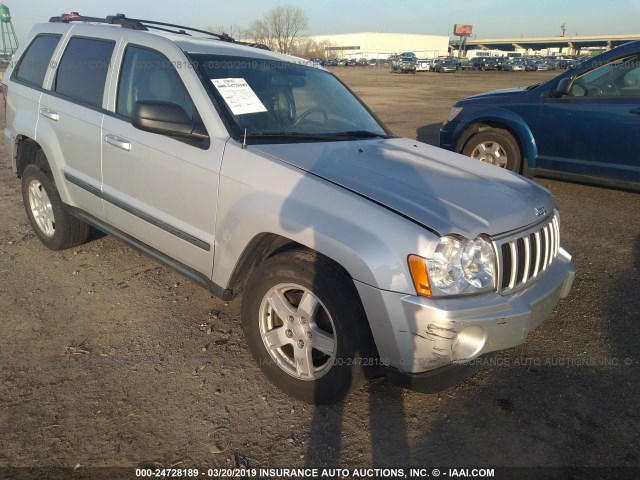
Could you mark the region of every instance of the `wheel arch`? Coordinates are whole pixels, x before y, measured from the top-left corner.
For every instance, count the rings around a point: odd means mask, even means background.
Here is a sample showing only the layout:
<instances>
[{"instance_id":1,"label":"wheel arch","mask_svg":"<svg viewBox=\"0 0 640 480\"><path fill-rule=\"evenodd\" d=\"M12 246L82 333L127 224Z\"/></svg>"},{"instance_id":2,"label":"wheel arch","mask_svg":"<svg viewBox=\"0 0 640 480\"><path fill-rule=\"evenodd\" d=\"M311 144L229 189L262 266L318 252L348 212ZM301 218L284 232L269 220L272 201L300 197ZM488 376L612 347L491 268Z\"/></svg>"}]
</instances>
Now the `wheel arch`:
<instances>
[{"instance_id":1,"label":"wheel arch","mask_svg":"<svg viewBox=\"0 0 640 480\"><path fill-rule=\"evenodd\" d=\"M16 138L16 147L15 170L16 175L21 178L25 169L29 165L39 163L35 156L39 150L43 151L42 147L34 140L24 135L21 135ZM47 159L46 161L46 165L42 165L50 169ZM45 158L46 160L46 153Z\"/></svg>"},{"instance_id":2,"label":"wheel arch","mask_svg":"<svg viewBox=\"0 0 640 480\"><path fill-rule=\"evenodd\" d=\"M257 270L261 264L269 258L284 252L295 250L300 250L309 252L322 258L326 261L331 262L348 280L354 280L347 270L338 262L324 254L318 251L289 238L273 233L264 232L257 235L247 244L237 261L228 282L226 290L231 298L243 292L245 284L253 272Z\"/></svg>"},{"instance_id":3,"label":"wheel arch","mask_svg":"<svg viewBox=\"0 0 640 480\"><path fill-rule=\"evenodd\" d=\"M501 129L506 131L514 138L522 156L521 169L520 173L527 175L530 168L535 168L535 160L537 157L537 148L534 136L529 127L521 118L507 111L508 115L503 114L497 115L485 116L470 120L467 126L460 136L456 144L456 152L461 153L467 143L472 136L482 131L493 129Z\"/></svg>"}]
</instances>

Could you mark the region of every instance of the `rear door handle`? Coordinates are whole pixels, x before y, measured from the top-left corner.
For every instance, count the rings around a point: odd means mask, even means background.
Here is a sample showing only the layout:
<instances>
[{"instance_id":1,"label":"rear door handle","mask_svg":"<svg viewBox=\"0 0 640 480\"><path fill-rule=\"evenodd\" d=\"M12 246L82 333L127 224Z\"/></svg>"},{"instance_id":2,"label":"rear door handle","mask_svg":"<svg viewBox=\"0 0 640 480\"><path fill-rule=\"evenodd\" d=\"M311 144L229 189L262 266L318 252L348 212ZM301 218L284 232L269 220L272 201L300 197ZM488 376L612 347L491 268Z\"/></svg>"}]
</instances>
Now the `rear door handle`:
<instances>
[{"instance_id":1,"label":"rear door handle","mask_svg":"<svg viewBox=\"0 0 640 480\"><path fill-rule=\"evenodd\" d=\"M127 151L131 151L131 144L128 140L108 133L105 137L106 142L119 148Z\"/></svg>"},{"instance_id":2,"label":"rear door handle","mask_svg":"<svg viewBox=\"0 0 640 480\"><path fill-rule=\"evenodd\" d=\"M59 115L56 111L48 109L49 108L42 108L41 107L40 112L41 115L54 121L58 121L59 119Z\"/></svg>"},{"instance_id":3,"label":"rear door handle","mask_svg":"<svg viewBox=\"0 0 640 480\"><path fill-rule=\"evenodd\" d=\"M629 112L632 114L640 115L640 108L632 110Z\"/></svg>"}]
</instances>

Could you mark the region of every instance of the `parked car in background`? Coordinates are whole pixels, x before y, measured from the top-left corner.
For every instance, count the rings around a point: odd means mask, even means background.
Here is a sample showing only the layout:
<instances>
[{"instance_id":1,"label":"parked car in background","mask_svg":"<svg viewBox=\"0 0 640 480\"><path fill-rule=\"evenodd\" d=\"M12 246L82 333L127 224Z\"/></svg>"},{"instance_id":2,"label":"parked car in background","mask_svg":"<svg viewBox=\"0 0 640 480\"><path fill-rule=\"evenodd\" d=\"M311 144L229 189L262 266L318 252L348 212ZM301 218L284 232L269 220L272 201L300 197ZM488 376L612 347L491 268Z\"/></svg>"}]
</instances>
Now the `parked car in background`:
<instances>
[{"instance_id":1,"label":"parked car in background","mask_svg":"<svg viewBox=\"0 0 640 480\"><path fill-rule=\"evenodd\" d=\"M623 45L590 60L577 70L569 70L545 83L477 95L455 103L447 120L440 130L440 146L525 175L541 175L640 190L640 156L638 148L640 144L640 40Z\"/></svg>"},{"instance_id":2,"label":"parked car in background","mask_svg":"<svg viewBox=\"0 0 640 480\"><path fill-rule=\"evenodd\" d=\"M416 70L416 71L421 72L428 72L432 70L434 61L431 59L417 59Z\"/></svg>"},{"instance_id":3,"label":"parked car in background","mask_svg":"<svg viewBox=\"0 0 640 480\"><path fill-rule=\"evenodd\" d=\"M437 61L434 67L434 71L438 73L456 73L457 69L456 61L452 60L441 60Z\"/></svg>"},{"instance_id":4,"label":"parked car in background","mask_svg":"<svg viewBox=\"0 0 640 480\"><path fill-rule=\"evenodd\" d=\"M391 68L391 73L408 73L415 74L417 67L417 60L415 57L407 56L398 56L392 61Z\"/></svg>"},{"instance_id":5,"label":"parked car in background","mask_svg":"<svg viewBox=\"0 0 640 480\"><path fill-rule=\"evenodd\" d=\"M378 64L378 63L377 59L370 59L367 61L367 65L373 67L377 66Z\"/></svg>"},{"instance_id":6,"label":"parked car in background","mask_svg":"<svg viewBox=\"0 0 640 480\"><path fill-rule=\"evenodd\" d=\"M519 72L523 72L525 69L524 65L522 61L514 60L510 60L512 61L506 61L502 66L502 71Z\"/></svg>"},{"instance_id":7,"label":"parked car in background","mask_svg":"<svg viewBox=\"0 0 640 480\"><path fill-rule=\"evenodd\" d=\"M455 61L456 67L459 70L468 70L473 68L471 63L469 59L467 58L457 58L453 61Z\"/></svg>"},{"instance_id":8,"label":"parked car in background","mask_svg":"<svg viewBox=\"0 0 640 480\"><path fill-rule=\"evenodd\" d=\"M471 65L474 70L483 70L486 68L484 68L486 64L486 58L484 57L476 57L471 60Z\"/></svg>"}]
</instances>

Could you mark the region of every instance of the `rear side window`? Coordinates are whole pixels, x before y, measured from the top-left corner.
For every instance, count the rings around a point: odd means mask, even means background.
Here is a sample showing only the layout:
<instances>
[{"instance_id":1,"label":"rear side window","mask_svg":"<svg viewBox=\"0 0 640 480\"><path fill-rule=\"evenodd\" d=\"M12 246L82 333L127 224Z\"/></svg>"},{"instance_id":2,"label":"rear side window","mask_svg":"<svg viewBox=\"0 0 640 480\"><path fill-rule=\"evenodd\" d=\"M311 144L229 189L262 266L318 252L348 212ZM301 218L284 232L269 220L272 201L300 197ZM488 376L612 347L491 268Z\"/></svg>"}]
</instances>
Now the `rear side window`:
<instances>
[{"instance_id":1,"label":"rear side window","mask_svg":"<svg viewBox=\"0 0 640 480\"><path fill-rule=\"evenodd\" d=\"M40 35L35 38L20 60L15 75L15 79L40 87L42 87L47 70L51 61L52 54L56 48L61 37L60 35L54 35L48 34L46 35Z\"/></svg>"},{"instance_id":2,"label":"rear side window","mask_svg":"<svg viewBox=\"0 0 640 480\"><path fill-rule=\"evenodd\" d=\"M101 106L106 78L115 42L111 41L91 39L75 37L70 40L61 59L57 74L54 91L61 94L95 106Z\"/></svg>"}]
</instances>

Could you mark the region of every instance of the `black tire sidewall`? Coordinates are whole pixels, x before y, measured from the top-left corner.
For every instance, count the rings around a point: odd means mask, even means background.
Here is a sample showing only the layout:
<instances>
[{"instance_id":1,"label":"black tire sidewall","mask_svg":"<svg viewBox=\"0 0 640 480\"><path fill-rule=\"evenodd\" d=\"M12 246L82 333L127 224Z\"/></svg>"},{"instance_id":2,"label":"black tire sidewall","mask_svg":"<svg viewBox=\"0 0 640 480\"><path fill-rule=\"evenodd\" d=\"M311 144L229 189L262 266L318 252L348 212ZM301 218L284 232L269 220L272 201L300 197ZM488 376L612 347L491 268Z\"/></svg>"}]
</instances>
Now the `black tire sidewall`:
<instances>
[{"instance_id":1,"label":"black tire sidewall","mask_svg":"<svg viewBox=\"0 0 640 480\"><path fill-rule=\"evenodd\" d=\"M276 385L288 394L308 403L319 404L335 403L345 398L349 391L360 383L364 377L363 365L370 362L370 358L362 358L371 354L372 338L361 305L354 286L322 259L309 252L291 251L268 259L253 273L244 290L242 301L242 324L248 346L264 374ZM259 326L259 313L262 300L268 291L277 284L295 283L310 290L321 301L333 320L337 345L337 350L334 364L324 376L314 381L305 381L294 378L279 367L267 351L261 338Z\"/></svg>"},{"instance_id":2,"label":"black tire sidewall","mask_svg":"<svg viewBox=\"0 0 640 480\"><path fill-rule=\"evenodd\" d=\"M500 129L489 129L475 134L467 141L462 151L463 155L470 156L474 149L480 144L489 141L497 143L503 148L507 156L507 164L506 169L520 174L521 168L521 154L517 143L511 134L504 130Z\"/></svg>"},{"instance_id":3,"label":"black tire sidewall","mask_svg":"<svg viewBox=\"0 0 640 480\"><path fill-rule=\"evenodd\" d=\"M41 242L48 248L52 250L59 250L65 248L67 241L65 229L69 226L64 224L68 218L68 214L65 209L58 192L52 179L49 172L44 170L40 165L32 164L26 167L22 176L22 195L26 213L33 230ZM47 195L51 204L55 221L55 231L53 236L48 236L39 228L31 210L28 187L31 180L36 180L41 184Z\"/></svg>"}]
</instances>

